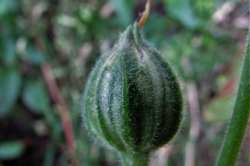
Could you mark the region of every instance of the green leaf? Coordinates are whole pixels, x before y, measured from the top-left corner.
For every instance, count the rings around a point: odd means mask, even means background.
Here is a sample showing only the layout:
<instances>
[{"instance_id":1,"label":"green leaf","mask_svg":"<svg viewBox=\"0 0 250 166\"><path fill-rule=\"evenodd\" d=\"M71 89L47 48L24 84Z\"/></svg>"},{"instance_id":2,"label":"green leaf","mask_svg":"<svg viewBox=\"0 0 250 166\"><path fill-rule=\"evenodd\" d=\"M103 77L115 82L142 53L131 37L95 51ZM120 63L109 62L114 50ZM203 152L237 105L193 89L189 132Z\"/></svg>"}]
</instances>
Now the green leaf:
<instances>
[{"instance_id":1,"label":"green leaf","mask_svg":"<svg viewBox=\"0 0 250 166\"><path fill-rule=\"evenodd\" d=\"M134 2L130 0L110 0L113 5L114 5L116 13L117 13L118 19L120 24L124 27L125 27L132 23L133 15L132 16L133 10L133 4Z\"/></svg>"},{"instance_id":2,"label":"green leaf","mask_svg":"<svg viewBox=\"0 0 250 166\"><path fill-rule=\"evenodd\" d=\"M165 0L165 7L167 11L168 11L171 16L179 21L185 26L188 28L192 29L196 28L198 23L197 19L194 14L193 10L191 6L190 0Z\"/></svg>"},{"instance_id":3,"label":"green leaf","mask_svg":"<svg viewBox=\"0 0 250 166\"><path fill-rule=\"evenodd\" d=\"M24 102L30 109L36 113L41 113L49 108L49 101L48 99L49 95L47 94L47 90L43 82L39 81L31 82L31 81L26 83L23 94L22 93L22 98Z\"/></svg>"},{"instance_id":4,"label":"green leaf","mask_svg":"<svg viewBox=\"0 0 250 166\"><path fill-rule=\"evenodd\" d=\"M55 116L51 110L49 103L49 95L47 92L47 90L45 84L41 81L27 81L25 85L24 90L22 94L22 99L26 106L30 108L30 110L34 112L34 113L38 113L44 115L46 122L49 127L52 131L53 136L55 140L59 140L60 138L61 129L61 125L59 121L57 120Z\"/></svg>"},{"instance_id":5,"label":"green leaf","mask_svg":"<svg viewBox=\"0 0 250 166\"><path fill-rule=\"evenodd\" d=\"M18 96L21 84L21 78L17 70L10 68L4 68L0 74L0 114L0 118L1 118L7 114L15 103Z\"/></svg>"},{"instance_id":6,"label":"green leaf","mask_svg":"<svg viewBox=\"0 0 250 166\"><path fill-rule=\"evenodd\" d=\"M15 0L0 0L0 18L2 18L2 16L9 14L7 13L13 12L16 8L17 7L16 2Z\"/></svg>"},{"instance_id":7,"label":"green leaf","mask_svg":"<svg viewBox=\"0 0 250 166\"><path fill-rule=\"evenodd\" d=\"M25 60L34 65L38 65L42 64L45 60L45 56L38 50L32 45L30 44L28 44L26 48L26 54L24 56Z\"/></svg>"},{"instance_id":8,"label":"green leaf","mask_svg":"<svg viewBox=\"0 0 250 166\"><path fill-rule=\"evenodd\" d=\"M9 141L7 142L1 143L0 146L0 160L9 160L14 159L20 156L23 152L25 148L23 143L20 141Z\"/></svg>"},{"instance_id":9,"label":"green leaf","mask_svg":"<svg viewBox=\"0 0 250 166\"><path fill-rule=\"evenodd\" d=\"M163 43L163 41L166 41L166 36L164 35L168 26L169 26L168 22L165 21L165 17L163 17L157 14L151 13L147 20L148 24L146 23L143 29L145 36L147 36L147 39L157 47ZM157 29L157 33L154 32L156 32L156 28ZM155 25L157 25L157 28L156 27Z\"/></svg>"},{"instance_id":10,"label":"green leaf","mask_svg":"<svg viewBox=\"0 0 250 166\"><path fill-rule=\"evenodd\" d=\"M16 55L16 44L14 39L12 38L7 38L5 39L4 40L4 50L5 50L2 55L3 57L3 62L8 65L14 63L16 59L17 55L16 57L17 53Z\"/></svg>"},{"instance_id":11,"label":"green leaf","mask_svg":"<svg viewBox=\"0 0 250 166\"><path fill-rule=\"evenodd\" d=\"M43 162L43 166L53 166L53 164L55 160L56 151L56 147L54 145L50 145L47 149L45 153L45 156Z\"/></svg>"}]
</instances>

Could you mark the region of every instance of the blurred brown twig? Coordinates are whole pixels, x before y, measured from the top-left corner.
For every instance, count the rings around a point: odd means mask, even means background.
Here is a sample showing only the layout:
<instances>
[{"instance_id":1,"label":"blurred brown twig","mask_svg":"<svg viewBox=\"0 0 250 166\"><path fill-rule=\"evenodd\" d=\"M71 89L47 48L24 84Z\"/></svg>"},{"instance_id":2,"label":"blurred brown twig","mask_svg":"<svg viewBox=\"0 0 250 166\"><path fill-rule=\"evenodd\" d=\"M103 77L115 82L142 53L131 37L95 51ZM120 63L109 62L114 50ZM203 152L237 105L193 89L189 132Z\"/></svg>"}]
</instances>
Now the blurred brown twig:
<instances>
[{"instance_id":1,"label":"blurred brown twig","mask_svg":"<svg viewBox=\"0 0 250 166\"><path fill-rule=\"evenodd\" d=\"M70 117L68 108L66 103L64 99L61 95L59 91L51 68L49 64L47 63L45 63L41 65L41 69L44 77L51 96L54 101L59 107L59 112L61 119L64 131L65 139L66 139L67 151L69 152L72 165L76 166L79 165L75 158L73 160L73 157L75 153L74 134L72 124Z\"/></svg>"},{"instance_id":2,"label":"blurred brown twig","mask_svg":"<svg viewBox=\"0 0 250 166\"><path fill-rule=\"evenodd\" d=\"M188 96L188 101L191 119L191 123L189 135L189 139L186 146L185 153L185 166L195 166L195 145L197 140L199 136L201 123L200 121L199 100L197 87L194 81L187 84Z\"/></svg>"}]
</instances>

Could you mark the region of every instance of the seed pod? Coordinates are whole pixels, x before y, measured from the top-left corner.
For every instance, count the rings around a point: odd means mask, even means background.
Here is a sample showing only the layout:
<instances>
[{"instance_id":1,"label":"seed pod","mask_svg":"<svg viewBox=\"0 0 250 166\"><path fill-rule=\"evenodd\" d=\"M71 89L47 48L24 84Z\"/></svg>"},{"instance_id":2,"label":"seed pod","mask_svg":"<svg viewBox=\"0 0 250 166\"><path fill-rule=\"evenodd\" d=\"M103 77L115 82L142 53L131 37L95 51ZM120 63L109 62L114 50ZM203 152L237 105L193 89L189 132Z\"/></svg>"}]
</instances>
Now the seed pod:
<instances>
[{"instance_id":1,"label":"seed pod","mask_svg":"<svg viewBox=\"0 0 250 166\"><path fill-rule=\"evenodd\" d=\"M99 142L120 152L125 163L131 159L126 159L127 156L140 156L140 154L146 154L162 146L170 141L179 129L182 118L183 101L179 83L169 63L165 61L157 50L143 39L137 22L127 28L120 38L118 42L110 52L100 58L93 70L86 86L83 101L83 117L85 125L91 136Z\"/></svg>"}]
</instances>

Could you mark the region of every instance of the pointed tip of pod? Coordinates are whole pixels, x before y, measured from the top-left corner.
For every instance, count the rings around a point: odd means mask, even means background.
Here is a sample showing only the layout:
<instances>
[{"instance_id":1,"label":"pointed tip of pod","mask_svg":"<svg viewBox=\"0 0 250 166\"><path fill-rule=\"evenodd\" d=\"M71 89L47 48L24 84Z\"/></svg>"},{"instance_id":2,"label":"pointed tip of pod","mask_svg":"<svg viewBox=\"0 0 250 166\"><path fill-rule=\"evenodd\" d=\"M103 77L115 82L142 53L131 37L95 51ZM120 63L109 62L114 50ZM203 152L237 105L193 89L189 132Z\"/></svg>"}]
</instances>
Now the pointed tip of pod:
<instances>
[{"instance_id":1,"label":"pointed tip of pod","mask_svg":"<svg viewBox=\"0 0 250 166\"><path fill-rule=\"evenodd\" d=\"M119 42L119 44L121 43L132 42L132 41L136 43L140 43L144 40L142 35L141 30L137 22L135 22L135 23L127 27L125 31L121 34Z\"/></svg>"}]
</instances>

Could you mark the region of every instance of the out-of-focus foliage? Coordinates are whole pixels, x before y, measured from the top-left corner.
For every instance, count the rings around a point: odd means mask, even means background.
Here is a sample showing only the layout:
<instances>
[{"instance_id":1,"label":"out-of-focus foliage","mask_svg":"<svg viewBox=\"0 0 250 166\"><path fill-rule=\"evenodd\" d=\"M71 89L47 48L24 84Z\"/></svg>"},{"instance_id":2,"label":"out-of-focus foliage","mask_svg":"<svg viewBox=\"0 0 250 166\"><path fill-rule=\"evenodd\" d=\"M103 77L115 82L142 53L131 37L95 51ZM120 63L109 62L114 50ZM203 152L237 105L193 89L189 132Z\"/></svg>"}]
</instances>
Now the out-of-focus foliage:
<instances>
[{"instance_id":1,"label":"out-of-focus foliage","mask_svg":"<svg viewBox=\"0 0 250 166\"><path fill-rule=\"evenodd\" d=\"M13 68L9 68L5 67L1 72L0 79L1 80L0 85L0 101L1 106L0 111L0 118L6 115L11 109L11 108L15 103L17 99L19 91L20 91L21 78L18 72ZM10 88L11 87L13 88Z\"/></svg>"},{"instance_id":2,"label":"out-of-focus foliage","mask_svg":"<svg viewBox=\"0 0 250 166\"><path fill-rule=\"evenodd\" d=\"M188 28L193 29L195 29L197 26L197 21L198 21L194 14L194 10L192 9L191 2L190 0L165 0L165 6L171 16L176 19L180 21L180 23L181 23Z\"/></svg>"},{"instance_id":3,"label":"out-of-focus foliage","mask_svg":"<svg viewBox=\"0 0 250 166\"><path fill-rule=\"evenodd\" d=\"M54 100L42 73L42 66L45 62L50 64L60 92L67 104L74 131L76 148L75 160L85 166L108 165L119 165L115 152L101 148L90 140L82 124L80 117L81 107L81 97L88 75L99 56L111 49L120 34L128 25L133 23L144 9L146 0L106 0L102 1L92 0L65 0L61 1L57 0L0 0L0 121L0 165L67 165L73 161L67 151L63 128L60 115L60 107ZM234 73L235 66L240 61L247 31L249 9L246 1L231 1L177 0L152 0L151 12L143 30L145 38L162 51L166 59L170 61L183 83L183 90L188 82L195 82L198 88L200 110L201 128L200 136L196 143L196 147L199 151L195 156L196 165L208 166L213 165L223 137L225 126L232 109L228 110L231 105L227 99L235 94L238 72ZM168 165L184 165L184 154L190 123L189 113L188 112L182 130L174 141L172 150L168 159ZM250 146L248 141L242 150L242 155L239 161L249 166L250 160L248 156Z\"/></svg>"},{"instance_id":4,"label":"out-of-focus foliage","mask_svg":"<svg viewBox=\"0 0 250 166\"><path fill-rule=\"evenodd\" d=\"M10 141L2 143L1 142L0 149L0 159L2 160L6 160L15 159L15 158L20 156L23 152L24 150L24 146L22 142L18 141Z\"/></svg>"}]
</instances>

